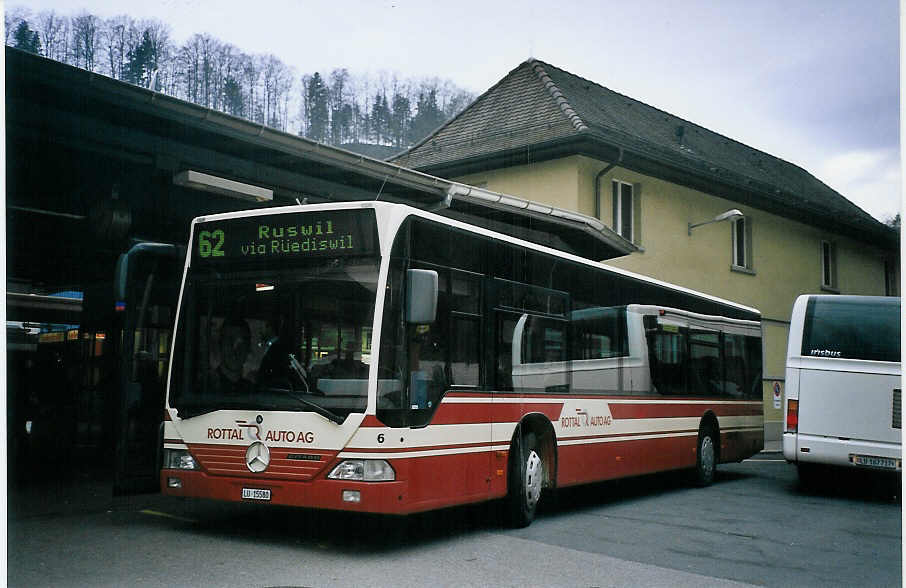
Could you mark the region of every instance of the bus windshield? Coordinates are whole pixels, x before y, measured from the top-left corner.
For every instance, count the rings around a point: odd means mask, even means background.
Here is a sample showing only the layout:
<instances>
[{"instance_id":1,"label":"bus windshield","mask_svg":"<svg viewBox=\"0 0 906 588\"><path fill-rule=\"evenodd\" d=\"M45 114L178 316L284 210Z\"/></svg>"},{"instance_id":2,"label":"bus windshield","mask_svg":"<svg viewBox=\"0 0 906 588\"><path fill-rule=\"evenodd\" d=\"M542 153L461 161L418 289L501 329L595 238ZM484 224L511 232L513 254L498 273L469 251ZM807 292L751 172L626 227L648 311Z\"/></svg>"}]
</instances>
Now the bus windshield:
<instances>
[{"instance_id":1,"label":"bus windshield","mask_svg":"<svg viewBox=\"0 0 906 588\"><path fill-rule=\"evenodd\" d=\"M248 265L240 269L212 266L191 267L185 282L178 334L175 342L169 403L182 419L221 409L312 411L339 423L351 412L363 412L367 402L367 382L371 357L372 329L378 273L378 257L325 257L295 261L286 268L273 263L264 269Z\"/></svg>"}]
</instances>

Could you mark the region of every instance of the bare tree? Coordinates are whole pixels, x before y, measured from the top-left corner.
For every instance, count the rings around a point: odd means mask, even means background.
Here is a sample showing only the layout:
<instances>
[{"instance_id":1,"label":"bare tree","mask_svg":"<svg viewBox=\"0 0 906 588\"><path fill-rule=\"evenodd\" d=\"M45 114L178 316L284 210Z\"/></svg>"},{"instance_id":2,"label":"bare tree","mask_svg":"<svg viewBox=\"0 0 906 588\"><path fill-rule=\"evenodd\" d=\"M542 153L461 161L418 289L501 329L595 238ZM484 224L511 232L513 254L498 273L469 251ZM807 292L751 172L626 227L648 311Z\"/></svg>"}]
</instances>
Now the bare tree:
<instances>
[{"instance_id":1,"label":"bare tree","mask_svg":"<svg viewBox=\"0 0 906 588\"><path fill-rule=\"evenodd\" d=\"M313 76L306 74L301 77L301 85L299 105L299 115L300 123L299 136L308 137L310 131L309 114L312 110L312 97L308 91L309 85Z\"/></svg>"},{"instance_id":2,"label":"bare tree","mask_svg":"<svg viewBox=\"0 0 906 588\"><path fill-rule=\"evenodd\" d=\"M194 103L199 103L201 82L203 65L202 62L202 47L201 36L197 34L191 37L179 50L179 59L181 67L182 93L182 98Z\"/></svg>"},{"instance_id":3,"label":"bare tree","mask_svg":"<svg viewBox=\"0 0 906 588\"><path fill-rule=\"evenodd\" d=\"M130 29L134 29L134 24L131 18L125 15L121 15L102 22L102 30L100 35L107 58L108 73L113 78L123 80L123 69L129 49L128 42L130 35Z\"/></svg>"},{"instance_id":4,"label":"bare tree","mask_svg":"<svg viewBox=\"0 0 906 588\"><path fill-rule=\"evenodd\" d=\"M261 74L260 60L252 56L244 56L242 63L242 75L246 89L246 117L252 120L263 123L263 108L260 108L258 87Z\"/></svg>"},{"instance_id":5,"label":"bare tree","mask_svg":"<svg viewBox=\"0 0 906 588\"><path fill-rule=\"evenodd\" d=\"M202 94L200 104L206 107L215 107L216 84L215 80L214 59L218 49L219 41L206 34L201 35L197 35L199 43L201 63L201 81L200 79Z\"/></svg>"},{"instance_id":6,"label":"bare tree","mask_svg":"<svg viewBox=\"0 0 906 588\"><path fill-rule=\"evenodd\" d=\"M157 69L152 77L155 85L150 88L156 90L168 88L168 84L166 80L168 69L165 64L170 64L172 51L169 28L166 24L156 20L142 21L141 26L148 34L153 52L157 57Z\"/></svg>"},{"instance_id":7,"label":"bare tree","mask_svg":"<svg viewBox=\"0 0 906 588\"><path fill-rule=\"evenodd\" d=\"M233 45L225 43L218 43L215 49L212 60L213 92L213 108L220 110L226 111L224 94L226 81L233 78L234 69L237 69L237 56L239 52Z\"/></svg>"},{"instance_id":8,"label":"bare tree","mask_svg":"<svg viewBox=\"0 0 906 588\"><path fill-rule=\"evenodd\" d=\"M288 94L291 88L293 75L290 69L274 55L267 55L262 58L262 78L264 103L263 122L271 127L285 130L287 121L284 115L284 94Z\"/></svg>"},{"instance_id":9,"label":"bare tree","mask_svg":"<svg viewBox=\"0 0 906 588\"><path fill-rule=\"evenodd\" d=\"M62 45L62 37L65 32L64 23L64 18L59 16L53 11L38 14L38 25L41 36L44 49L44 55L50 59L61 60L59 55Z\"/></svg>"},{"instance_id":10,"label":"bare tree","mask_svg":"<svg viewBox=\"0 0 906 588\"><path fill-rule=\"evenodd\" d=\"M99 21L97 17L88 13L84 13L73 18L73 26L72 28L74 56L73 63L78 66L90 71L95 71L96 66L98 35L99 35L98 26Z\"/></svg>"}]
</instances>

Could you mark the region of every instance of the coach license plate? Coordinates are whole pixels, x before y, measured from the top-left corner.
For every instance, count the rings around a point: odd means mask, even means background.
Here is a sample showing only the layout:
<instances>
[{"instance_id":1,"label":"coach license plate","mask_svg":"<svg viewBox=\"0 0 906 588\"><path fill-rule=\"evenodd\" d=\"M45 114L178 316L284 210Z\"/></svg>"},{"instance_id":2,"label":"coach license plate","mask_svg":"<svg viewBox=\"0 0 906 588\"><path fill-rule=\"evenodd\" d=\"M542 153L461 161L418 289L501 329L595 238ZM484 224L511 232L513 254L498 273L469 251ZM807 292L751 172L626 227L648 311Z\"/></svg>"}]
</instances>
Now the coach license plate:
<instances>
[{"instance_id":1,"label":"coach license plate","mask_svg":"<svg viewBox=\"0 0 906 588\"><path fill-rule=\"evenodd\" d=\"M271 489L265 489L243 488L242 491L242 498L245 499L267 501L271 500Z\"/></svg>"},{"instance_id":2,"label":"coach license plate","mask_svg":"<svg viewBox=\"0 0 906 588\"><path fill-rule=\"evenodd\" d=\"M852 461L855 465L869 467L894 470L899 469L899 460L891 458L871 456L861 455L852 455Z\"/></svg>"}]
</instances>

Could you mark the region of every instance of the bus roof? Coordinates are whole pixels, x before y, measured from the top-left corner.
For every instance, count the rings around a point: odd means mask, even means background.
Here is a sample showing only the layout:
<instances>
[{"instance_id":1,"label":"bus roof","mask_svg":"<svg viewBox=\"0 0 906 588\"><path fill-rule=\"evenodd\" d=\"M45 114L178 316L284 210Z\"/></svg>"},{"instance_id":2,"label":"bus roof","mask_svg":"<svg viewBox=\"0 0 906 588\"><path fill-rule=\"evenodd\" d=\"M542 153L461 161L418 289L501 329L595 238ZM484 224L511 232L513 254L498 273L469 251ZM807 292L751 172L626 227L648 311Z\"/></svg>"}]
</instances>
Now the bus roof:
<instances>
[{"instance_id":1,"label":"bus roof","mask_svg":"<svg viewBox=\"0 0 906 588\"><path fill-rule=\"evenodd\" d=\"M395 208L404 211L406 215L418 216L461 229L563 258L617 275L673 290L760 316L758 309L688 288L618 268L553 247L524 239L498 231L405 204L375 201L348 201L342 202L296 205L262 208L203 216L194 219L193 223L224 219L310 211L364 208L385 209Z\"/></svg>"}]
</instances>

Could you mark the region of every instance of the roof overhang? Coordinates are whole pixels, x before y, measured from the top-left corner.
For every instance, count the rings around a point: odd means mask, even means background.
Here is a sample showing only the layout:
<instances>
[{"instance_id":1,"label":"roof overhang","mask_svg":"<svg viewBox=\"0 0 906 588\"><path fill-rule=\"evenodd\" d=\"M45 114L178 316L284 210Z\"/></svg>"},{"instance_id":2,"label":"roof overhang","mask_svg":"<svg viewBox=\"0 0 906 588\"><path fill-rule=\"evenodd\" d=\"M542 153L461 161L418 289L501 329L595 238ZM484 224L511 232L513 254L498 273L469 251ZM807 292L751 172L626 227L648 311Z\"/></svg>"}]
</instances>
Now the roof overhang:
<instances>
[{"instance_id":1,"label":"roof overhang","mask_svg":"<svg viewBox=\"0 0 906 588\"><path fill-rule=\"evenodd\" d=\"M598 261L624 256L639 250L636 246L613 231L595 218L567 210L512 196L453 182L448 193L447 208L439 211L442 215L461 220L536 243Z\"/></svg>"}]
</instances>

